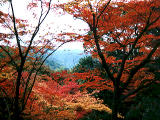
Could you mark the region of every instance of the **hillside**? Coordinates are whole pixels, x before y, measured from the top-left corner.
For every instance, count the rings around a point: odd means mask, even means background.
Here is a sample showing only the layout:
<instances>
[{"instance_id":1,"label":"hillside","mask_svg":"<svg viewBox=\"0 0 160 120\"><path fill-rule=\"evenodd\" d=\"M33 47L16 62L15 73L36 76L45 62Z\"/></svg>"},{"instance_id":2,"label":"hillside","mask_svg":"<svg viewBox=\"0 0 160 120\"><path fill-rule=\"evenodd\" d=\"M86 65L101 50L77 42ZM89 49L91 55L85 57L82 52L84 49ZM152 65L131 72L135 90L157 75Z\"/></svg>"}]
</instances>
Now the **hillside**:
<instances>
[{"instance_id":1,"label":"hillside","mask_svg":"<svg viewBox=\"0 0 160 120\"><path fill-rule=\"evenodd\" d=\"M79 62L80 58L82 58L88 55L89 54L85 54L83 50L76 49L74 50L58 50L54 53L46 60L45 64L49 66L51 69L60 69L58 68L68 69L72 68L74 66Z\"/></svg>"}]
</instances>

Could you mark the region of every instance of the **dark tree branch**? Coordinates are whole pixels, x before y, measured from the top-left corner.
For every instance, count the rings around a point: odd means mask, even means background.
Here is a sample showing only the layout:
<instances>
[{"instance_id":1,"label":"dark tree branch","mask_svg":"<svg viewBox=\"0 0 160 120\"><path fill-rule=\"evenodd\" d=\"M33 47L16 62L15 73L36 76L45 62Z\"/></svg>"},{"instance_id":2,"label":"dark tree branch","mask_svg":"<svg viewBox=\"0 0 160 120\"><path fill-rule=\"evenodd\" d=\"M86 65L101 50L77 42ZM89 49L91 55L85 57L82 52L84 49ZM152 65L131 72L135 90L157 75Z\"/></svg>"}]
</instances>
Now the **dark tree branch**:
<instances>
[{"instance_id":1,"label":"dark tree branch","mask_svg":"<svg viewBox=\"0 0 160 120\"><path fill-rule=\"evenodd\" d=\"M36 78L38 74L38 73L40 70L42 66L48 57L50 56L56 51L63 45L68 42L73 41L71 40L66 42L65 42L60 45L55 49L48 55L47 55L43 61L41 63L39 67L36 71L33 81L33 82L30 87L29 92L27 96L25 103L24 101L24 107L26 105L28 100L33 88L34 84L36 80Z\"/></svg>"},{"instance_id":2,"label":"dark tree branch","mask_svg":"<svg viewBox=\"0 0 160 120\"><path fill-rule=\"evenodd\" d=\"M122 88L123 90L126 89L133 78L133 77L138 71L139 70L143 67L148 63L150 62L152 56L156 51L160 45L160 43L158 43L151 51L148 55L140 64L136 66L132 69L131 70L128 78L126 82Z\"/></svg>"},{"instance_id":3,"label":"dark tree branch","mask_svg":"<svg viewBox=\"0 0 160 120\"><path fill-rule=\"evenodd\" d=\"M128 97L137 93L141 90L142 90L149 87L153 84L157 84L156 83L153 79L151 82L145 85L142 85L137 88L138 89L131 90L128 94L121 97L121 101L123 101L128 98Z\"/></svg>"},{"instance_id":4,"label":"dark tree branch","mask_svg":"<svg viewBox=\"0 0 160 120\"><path fill-rule=\"evenodd\" d=\"M99 19L104 12L108 6L110 4L111 0L109 0L106 5L105 5L103 9L97 17L96 27L97 27L99 20Z\"/></svg>"},{"instance_id":5,"label":"dark tree branch","mask_svg":"<svg viewBox=\"0 0 160 120\"><path fill-rule=\"evenodd\" d=\"M22 102L22 112L24 110L25 106L25 98L27 95L28 86L30 81L30 79L33 73L36 68L37 64L35 63L39 60L37 59L40 58L43 54L41 56L37 57L36 58L36 59L33 64L32 69L31 69L27 78L25 88L23 93ZM40 49L38 50L36 54L38 53L47 46L48 43Z\"/></svg>"},{"instance_id":6,"label":"dark tree branch","mask_svg":"<svg viewBox=\"0 0 160 120\"><path fill-rule=\"evenodd\" d=\"M20 42L18 33L16 25L16 19L14 14L14 10L12 0L10 3L11 6L13 19L12 19L14 27L14 31L16 38L17 43L19 50L19 54L21 58L22 59L23 59L23 55Z\"/></svg>"},{"instance_id":7,"label":"dark tree branch","mask_svg":"<svg viewBox=\"0 0 160 120\"><path fill-rule=\"evenodd\" d=\"M102 63L102 65L107 73L110 79L115 83L116 82L115 79L109 69L109 68L108 64L107 64L104 56L101 50L99 43L99 38L97 34L97 30L95 29L97 29L96 24L96 20L94 12L92 15L93 15L93 28L92 28L94 36L94 40L96 45L98 54L101 59Z\"/></svg>"},{"instance_id":8,"label":"dark tree branch","mask_svg":"<svg viewBox=\"0 0 160 120\"><path fill-rule=\"evenodd\" d=\"M46 18L49 13L49 12L51 8L51 2L52 0L49 1L49 6L47 11L43 18L42 19L43 13L42 14L43 10L42 9L41 13L37 27L35 29L35 31L34 31L30 41L30 43L27 50L25 55L24 58L26 58L31 48L31 46L35 37L39 31L39 29L41 25Z\"/></svg>"},{"instance_id":9,"label":"dark tree branch","mask_svg":"<svg viewBox=\"0 0 160 120\"><path fill-rule=\"evenodd\" d=\"M132 53L135 48L136 45L139 39L141 39L141 38L146 31L147 31L150 26L154 24L154 23L160 19L160 16L155 19L155 20L150 23L151 12L149 16L145 27L142 31L137 37L134 42L131 49L128 54L123 57L119 73L118 74L117 79L120 79L124 70L124 68L126 61L131 53ZM124 85L121 90L123 91L128 85L130 82L132 78L138 70L144 66L145 64L149 62L149 60L154 52L155 52L158 46L156 47L155 45L155 47L150 53L146 59L138 66L140 67L136 66L138 67L134 68L134 71L133 68L128 79L127 80L127 81Z\"/></svg>"}]
</instances>

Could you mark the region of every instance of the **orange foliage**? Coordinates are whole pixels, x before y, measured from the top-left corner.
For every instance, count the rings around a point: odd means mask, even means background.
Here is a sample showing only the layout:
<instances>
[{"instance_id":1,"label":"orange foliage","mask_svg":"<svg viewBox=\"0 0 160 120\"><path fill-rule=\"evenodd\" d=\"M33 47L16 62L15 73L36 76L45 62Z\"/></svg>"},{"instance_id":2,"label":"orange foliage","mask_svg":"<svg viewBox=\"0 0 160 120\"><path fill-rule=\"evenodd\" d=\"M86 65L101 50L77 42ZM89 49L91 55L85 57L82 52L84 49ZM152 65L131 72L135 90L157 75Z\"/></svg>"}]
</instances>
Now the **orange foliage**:
<instances>
[{"instance_id":1,"label":"orange foliage","mask_svg":"<svg viewBox=\"0 0 160 120\"><path fill-rule=\"evenodd\" d=\"M151 83L154 78L154 74L145 69L143 69L144 65L141 69L137 67L145 61L153 60L159 56L160 44L159 39L160 37L154 34L150 33L150 30L157 28L160 28L160 7L159 9L160 1L158 0L153 0L145 1L133 0L126 2L124 0L116 1L110 1L112 2L102 0L98 1L87 0L77 0L73 1L59 5L64 11L72 15L76 18L80 19L87 23L90 29L87 34L81 35L81 39L83 39L85 49L91 52L92 56L100 59L101 62L102 58L102 54L104 56L108 71L110 71L106 73L111 73L112 79L103 81L101 78L82 84L90 87L92 84L96 88L99 84L101 87L101 89L108 89L113 90L113 86L114 80L116 80L126 84L128 84L125 89L135 89L139 87L142 83L147 84L149 79ZM137 70L131 78L132 72L137 69ZM91 72L90 75L94 80L95 75L92 76ZM96 48L99 43L100 49ZM123 89L123 85L118 87ZM107 85L110 86L112 87L107 87ZM154 51L154 54L151 52Z\"/></svg>"},{"instance_id":2,"label":"orange foliage","mask_svg":"<svg viewBox=\"0 0 160 120\"><path fill-rule=\"evenodd\" d=\"M85 91L80 91L79 88L82 87L75 82L73 81L68 81L68 79L64 79L64 83L65 84L61 85L54 80L51 80L49 77L48 81L42 81L36 82L34 88L33 87L32 99L30 99L24 112L26 113L30 113L32 118L36 120L38 119L55 120L60 120L65 119L74 120L78 119L82 117L93 110L104 111L108 112L111 115L112 111L108 106L104 105L102 100L94 98L92 94L99 91L95 91L91 94L89 94ZM67 73L65 72L65 71L61 73L66 73L61 76L62 78L66 77ZM123 118L124 117L118 114L119 117ZM72 76L75 76L74 73ZM68 74L70 76L72 74ZM57 74L59 73L54 73Z\"/></svg>"}]
</instances>

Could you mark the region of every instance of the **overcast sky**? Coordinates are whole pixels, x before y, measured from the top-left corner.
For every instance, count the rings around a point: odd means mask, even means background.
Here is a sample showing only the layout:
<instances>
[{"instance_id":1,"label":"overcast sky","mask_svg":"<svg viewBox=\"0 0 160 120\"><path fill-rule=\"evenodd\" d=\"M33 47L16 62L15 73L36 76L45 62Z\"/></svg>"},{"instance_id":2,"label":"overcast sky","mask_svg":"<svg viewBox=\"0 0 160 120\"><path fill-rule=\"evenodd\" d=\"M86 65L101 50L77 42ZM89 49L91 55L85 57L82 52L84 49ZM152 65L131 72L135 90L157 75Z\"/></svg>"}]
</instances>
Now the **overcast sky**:
<instances>
[{"instance_id":1,"label":"overcast sky","mask_svg":"<svg viewBox=\"0 0 160 120\"><path fill-rule=\"evenodd\" d=\"M41 29L40 33L42 33L42 30L46 28L44 27L48 24L49 24L51 28L50 32L54 33L67 32L76 32L81 34L85 34L87 32L82 30L81 31L78 29L88 29L88 25L82 21L80 20L75 20L72 16L68 14L62 15L60 15L55 12L51 11L49 15L47 17L44 23L43 22L43 27ZM27 0L12 0L13 2L15 12L15 16L18 18L27 19L30 24L31 22L34 26L34 23L38 23L37 22L33 17L28 11L26 5L27 7ZM83 49L82 43L78 42L76 43L69 43L65 45L60 49L71 49L69 50L76 49ZM58 3L58 1L62 3L67 1L65 0L53 0L53 3ZM3 10L8 12L8 8L6 4L5 6L2 6ZM40 8L39 10L35 9L37 10L35 11L40 13ZM47 32L47 29L46 30Z\"/></svg>"}]
</instances>

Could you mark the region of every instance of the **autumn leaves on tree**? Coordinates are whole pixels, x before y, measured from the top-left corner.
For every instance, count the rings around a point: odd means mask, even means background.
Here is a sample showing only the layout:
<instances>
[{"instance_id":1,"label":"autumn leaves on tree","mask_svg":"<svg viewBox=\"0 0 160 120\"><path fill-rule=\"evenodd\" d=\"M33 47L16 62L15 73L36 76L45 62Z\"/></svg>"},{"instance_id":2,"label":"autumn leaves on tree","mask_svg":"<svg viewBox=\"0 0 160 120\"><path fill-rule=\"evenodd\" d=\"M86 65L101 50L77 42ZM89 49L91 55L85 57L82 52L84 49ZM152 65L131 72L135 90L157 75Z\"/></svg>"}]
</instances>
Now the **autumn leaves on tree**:
<instances>
[{"instance_id":1,"label":"autumn leaves on tree","mask_svg":"<svg viewBox=\"0 0 160 120\"><path fill-rule=\"evenodd\" d=\"M63 4L61 7L67 12L75 17L75 18L80 19L87 23L90 29L87 35L81 36L80 38L84 43L84 47L92 52L92 56L97 58L101 61L102 65L106 72L108 76L106 80L106 85L111 82L111 86L114 94L112 110L113 110L112 116L113 120L117 120L117 113L119 109L119 104L132 95L135 95L137 92L151 84L158 82L154 80L154 74L148 71L145 65L152 62L159 57L160 52L158 48L160 45L160 38L154 34L150 33L151 30L159 27L160 19L160 10L159 6L160 2L156 0L142 1L138 1L134 0L128 1L114 2L110 0L106 2L107 1L95 1L83 0L81 1L74 1L67 4Z\"/></svg>"},{"instance_id":2,"label":"autumn leaves on tree","mask_svg":"<svg viewBox=\"0 0 160 120\"><path fill-rule=\"evenodd\" d=\"M20 119L20 115L25 108L27 102L31 93L33 86L35 82L38 71L40 70L44 62L44 60L42 59L43 55L46 51L48 45L51 45L49 40L41 41L42 45L41 47L37 47L37 44L34 44L34 39L37 34L39 30L41 25L48 14L50 10L51 0L47 3L45 1L45 3L41 1L41 11L40 16L38 20L38 22L33 31L29 31L27 27L28 25L25 20L17 19L15 17L14 7L12 1L8 1L9 7L11 9L11 13L6 14L1 11L1 22L0 22L3 29L8 29L10 30L9 34L1 33L1 42L2 42L0 46L1 54L3 61L1 59L1 72L8 73L11 78L6 79L2 80L2 84L6 84L2 86L1 85L2 96L3 94L7 98L9 97L12 104L10 107L10 105L6 103L6 105L8 109L8 115L9 115L8 119L16 119L16 120ZM31 36L30 41L24 40L20 37L28 34L32 35ZM48 4L47 9L44 14L42 3L43 5ZM15 39L16 44L14 46L13 43L13 39ZM7 85L12 81L12 85ZM39 62L41 59L42 61L41 63ZM38 57L36 56L39 55Z\"/></svg>"},{"instance_id":3,"label":"autumn leaves on tree","mask_svg":"<svg viewBox=\"0 0 160 120\"><path fill-rule=\"evenodd\" d=\"M0 96L6 105L8 115L7 119L18 119L25 114L25 119L28 113L34 119L79 119L93 110L105 111L112 115L113 120L123 119L126 117L120 114L120 108L123 108L123 103L130 100L135 97L138 92L154 84L159 84L159 81L156 79L154 74L147 65L152 64L159 58L160 48L160 37L157 33L160 27L160 1L156 0L131 0L127 1L123 0L78 0L56 5L51 3L51 1L41 0L33 0L28 7L29 10L39 8L41 9L37 25L30 30L29 29L31 26L26 22L28 21L15 18L14 7L12 1L7 2L10 5L11 13L5 13L0 10L0 23L2 28L10 30L10 33L0 33L1 42L0 47L1 54L0 55L1 62L0 63ZM46 68L42 67L46 59L60 47L65 43L72 41L80 41L84 43L84 48L86 51L91 53L92 57L96 59L100 62L101 68L95 67L91 69L86 69L81 66L77 67L79 71L68 71L56 72L50 71ZM60 42L60 46L55 48L53 39L48 39L49 34L52 38L52 33L46 33L45 36L40 36L41 39L35 41L35 37L38 35L39 29L51 10L51 8L57 9L61 9L65 12L72 15L75 19L79 19L88 24L89 29L86 34L80 35L77 33L59 33L55 39L55 43ZM96 98L92 95L95 93L104 90L110 90L113 94L113 99L111 108L103 104L103 101ZM27 35L31 36L29 40L23 40L22 38ZM16 43L14 46L12 40L15 39ZM48 54L47 51L52 49L52 52ZM93 90L89 93L88 88ZM43 70L48 72L46 74Z\"/></svg>"}]
</instances>

